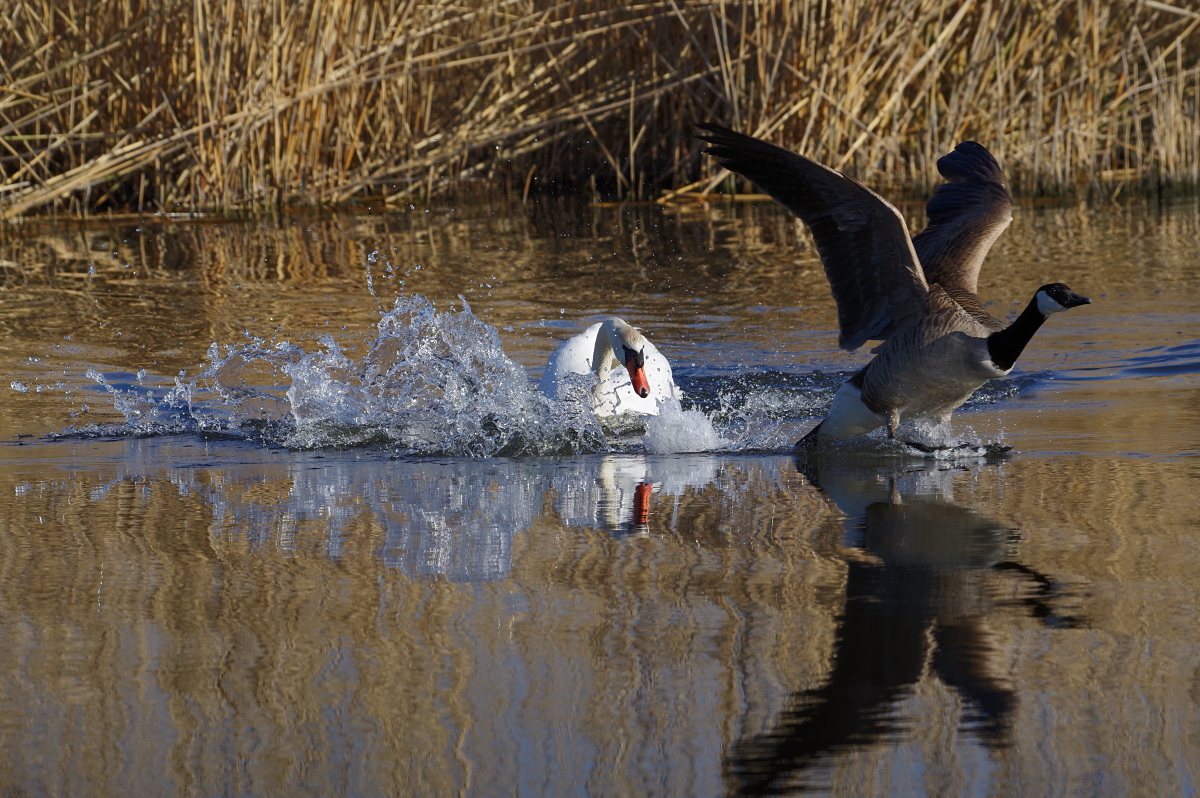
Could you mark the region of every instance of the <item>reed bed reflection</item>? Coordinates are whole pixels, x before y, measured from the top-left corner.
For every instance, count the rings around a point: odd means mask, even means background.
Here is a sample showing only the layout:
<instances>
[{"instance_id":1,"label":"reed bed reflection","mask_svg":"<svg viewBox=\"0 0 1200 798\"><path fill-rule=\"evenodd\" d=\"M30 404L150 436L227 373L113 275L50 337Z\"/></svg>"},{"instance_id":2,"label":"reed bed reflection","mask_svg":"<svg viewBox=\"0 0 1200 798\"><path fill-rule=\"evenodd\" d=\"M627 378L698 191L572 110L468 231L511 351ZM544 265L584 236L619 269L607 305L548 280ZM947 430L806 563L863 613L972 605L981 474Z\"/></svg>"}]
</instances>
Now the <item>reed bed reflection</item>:
<instances>
[{"instance_id":1,"label":"reed bed reflection","mask_svg":"<svg viewBox=\"0 0 1200 798\"><path fill-rule=\"evenodd\" d=\"M572 282L571 295L523 297L542 311L565 299L578 306L623 289L631 299L664 290L737 295L798 293L815 314L829 304L819 262L806 230L772 204L734 204L670 209L634 205L615 208L596 208L564 198L523 207L500 204L368 215L294 215L248 222L213 223L118 219L79 226L44 225L9 231L0 238L0 275L6 292L46 289L61 297L155 302L155 291L182 299L193 290L229 295L262 287L309 290L338 289L372 276L370 287L381 298L394 293L422 293L433 298L496 297L516 285L541 290ZM1145 245L1151 244L1149 278L1188 281L1195 275L1187 269L1200 236L1200 205L1189 202L1163 206L1133 203L1095 207L1083 205L1021 208L1011 234L997 241L995 261L1005 267L984 270L980 278L998 294L1002 283L1035 262L1053 262L1059 269L1086 262L1099 283L1121 289L1146 276L1123 268L1131 257L1146 257ZM915 225L921 209L905 205Z\"/></svg>"}]
</instances>

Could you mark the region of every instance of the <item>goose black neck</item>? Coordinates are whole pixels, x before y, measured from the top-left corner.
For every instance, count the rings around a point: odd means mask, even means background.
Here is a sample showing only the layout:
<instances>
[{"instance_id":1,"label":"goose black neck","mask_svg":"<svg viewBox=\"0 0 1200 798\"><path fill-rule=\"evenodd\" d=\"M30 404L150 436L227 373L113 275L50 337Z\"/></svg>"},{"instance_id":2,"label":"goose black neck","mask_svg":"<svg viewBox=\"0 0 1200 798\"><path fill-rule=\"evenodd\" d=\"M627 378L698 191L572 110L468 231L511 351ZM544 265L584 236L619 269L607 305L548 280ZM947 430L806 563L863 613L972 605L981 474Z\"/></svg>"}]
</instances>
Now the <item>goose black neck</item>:
<instances>
[{"instance_id":1,"label":"goose black neck","mask_svg":"<svg viewBox=\"0 0 1200 798\"><path fill-rule=\"evenodd\" d=\"M1028 343L1044 322L1046 318L1038 308L1036 295L1013 323L1003 330L991 334L988 338L987 344L990 357L994 365L1001 370L1011 369Z\"/></svg>"}]
</instances>

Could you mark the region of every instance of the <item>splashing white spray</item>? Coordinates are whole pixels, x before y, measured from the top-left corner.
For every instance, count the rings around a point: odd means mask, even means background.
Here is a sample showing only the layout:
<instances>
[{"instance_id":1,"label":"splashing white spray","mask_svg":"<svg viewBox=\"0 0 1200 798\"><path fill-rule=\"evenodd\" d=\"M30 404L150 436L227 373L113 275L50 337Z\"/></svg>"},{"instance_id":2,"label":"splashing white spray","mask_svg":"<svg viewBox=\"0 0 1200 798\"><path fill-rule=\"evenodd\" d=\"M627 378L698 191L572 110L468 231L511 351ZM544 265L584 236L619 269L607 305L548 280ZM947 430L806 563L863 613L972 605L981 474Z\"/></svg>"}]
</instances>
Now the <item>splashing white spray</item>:
<instances>
[{"instance_id":1,"label":"splashing white spray","mask_svg":"<svg viewBox=\"0 0 1200 798\"><path fill-rule=\"evenodd\" d=\"M659 415L648 417L645 436L647 451L653 454L660 454L716 451L732 448L732 442L721 437L714 427L710 418L700 410L684 410L677 398L664 399L659 405Z\"/></svg>"},{"instance_id":2,"label":"splashing white spray","mask_svg":"<svg viewBox=\"0 0 1200 798\"><path fill-rule=\"evenodd\" d=\"M200 431L248 438L299 449L384 445L400 452L474 457L599 453L631 448L658 454L737 449L736 442L723 438L703 411L683 409L676 398L662 402L659 416L618 418L601 423L590 409L595 375L572 376L552 400L537 391L523 367L504 353L497 329L475 317L465 299L460 310L438 312L425 296L398 297L393 308L381 315L376 334L360 358L329 335L321 336L314 352L286 341L270 342L253 338L241 345L211 345L206 368L190 380L181 374L172 385L125 384L90 370L89 377L107 394L126 423L88 427L67 434L98 435L150 435Z\"/></svg>"}]
</instances>

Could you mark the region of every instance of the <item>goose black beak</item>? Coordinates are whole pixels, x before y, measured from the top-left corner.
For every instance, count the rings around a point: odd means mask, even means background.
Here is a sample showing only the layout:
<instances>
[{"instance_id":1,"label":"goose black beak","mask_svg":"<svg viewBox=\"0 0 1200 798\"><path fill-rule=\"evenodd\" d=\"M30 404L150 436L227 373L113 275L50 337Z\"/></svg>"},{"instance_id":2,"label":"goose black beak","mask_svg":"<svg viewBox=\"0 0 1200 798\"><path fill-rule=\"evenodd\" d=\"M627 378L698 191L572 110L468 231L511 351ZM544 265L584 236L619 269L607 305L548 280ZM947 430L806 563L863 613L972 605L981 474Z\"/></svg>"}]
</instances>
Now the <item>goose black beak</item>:
<instances>
[{"instance_id":1,"label":"goose black beak","mask_svg":"<svg viewBox=\"0 0 1200 798\"><path fill-rule=\"evenodd\" d=\"M1071 308L1092 303L1091 299L1075 293L1073 292L1068 292L1068 296L1063 304L1065 308Z\"/></svg>"}]
</instances>

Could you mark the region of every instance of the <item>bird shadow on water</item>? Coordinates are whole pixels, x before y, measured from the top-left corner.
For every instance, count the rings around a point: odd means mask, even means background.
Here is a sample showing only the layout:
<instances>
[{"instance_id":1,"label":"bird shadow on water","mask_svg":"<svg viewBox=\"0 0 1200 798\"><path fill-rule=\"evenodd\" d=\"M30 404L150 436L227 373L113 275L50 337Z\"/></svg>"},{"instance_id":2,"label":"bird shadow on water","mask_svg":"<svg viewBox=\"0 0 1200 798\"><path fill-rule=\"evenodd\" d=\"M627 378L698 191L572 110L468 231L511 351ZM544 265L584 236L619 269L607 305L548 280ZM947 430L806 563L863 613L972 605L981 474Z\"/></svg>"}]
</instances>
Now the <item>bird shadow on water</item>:
<instances>
[{"instance_id":1,"label":"bird shadow on water","mask_svg":"<svg viewBox=\"0 0 1200 798\"><path fill-rule=\"evenodd\" d=\"M779 795L827 789L832 766L840 755L897 742L916 729L900 705L924 681L934 678L959 696L961 704L959 723L987 751L1008 747L1020 691L1009 674L1002 640L989 623L989 614L1016 607L1051 629L1085 626L1087 620L1063 607L1076 592L1016 559L1020 532L952 498L954 474L968 467L962 463L905 462L825 453L796 458L797 469L835 505L843 518L843 537L850 551L846 561L844 604L838 619L829 672L822 684L794 692L769 729L747 735L734 744L724 763L725 779L732 795ZM979 458L990 464L1006 459L1002 454Z\"/></svg>"}]
</instances>

